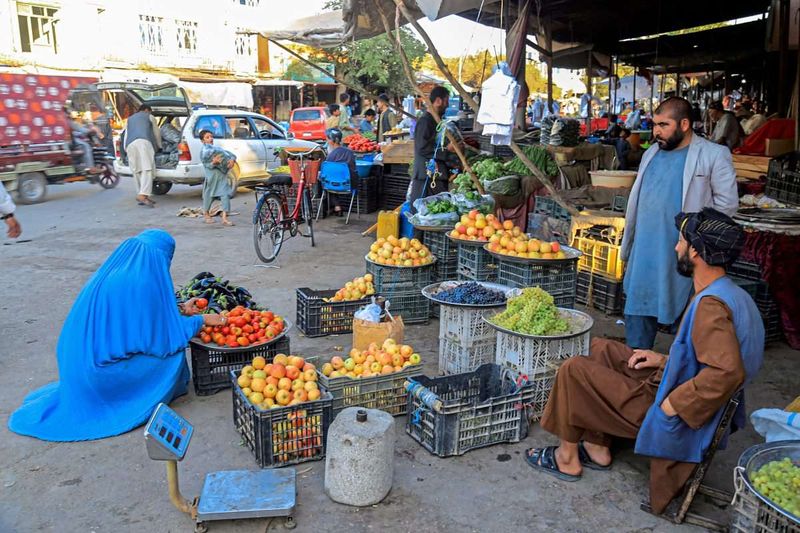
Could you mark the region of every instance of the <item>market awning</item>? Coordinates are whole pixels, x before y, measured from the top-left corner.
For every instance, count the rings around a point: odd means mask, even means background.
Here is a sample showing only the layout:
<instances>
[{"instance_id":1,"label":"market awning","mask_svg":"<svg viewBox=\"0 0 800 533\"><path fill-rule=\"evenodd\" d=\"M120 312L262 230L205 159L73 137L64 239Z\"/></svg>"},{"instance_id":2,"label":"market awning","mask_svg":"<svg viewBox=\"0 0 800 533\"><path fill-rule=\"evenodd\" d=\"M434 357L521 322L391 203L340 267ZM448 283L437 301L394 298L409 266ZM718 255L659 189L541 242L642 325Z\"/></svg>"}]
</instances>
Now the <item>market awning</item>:
<instances>
[{"instance_id":1,"label":"market awning","mask_svg":"<svg viewBox=\"0 0 800 533\"><path fill-rule=\"evenodd\" d=\"M304 82L299 81L287 80L280 80L276 79L270 80L262 80L258 80L254 85L257 86L270 86L293 87L299 89L303 88Z\"/></svg>"},{"instance_id":2,"label":"market awning","mask_svg":"<svg viewBox=\"0 0 800 533\"><path fill-rule=\"evenodd\" d=\"M329 48L338 46L347 41L364 39L384 33L384 26L375 6L375 0L345 0L343 9L298 19L287 25L283 23L280 28L269 27L267 20L265 26L249 27L248 31L261 34L269 39L278 40L285 40L320 48ZM446 16L472 9L478 9L482 4L486 5L495 3L501 0L405 0L411 12L419 18L426 17L430 20L437 20ZM392 20L396 7L394 0L376 0Z\"/></svg>"}]
</instances>

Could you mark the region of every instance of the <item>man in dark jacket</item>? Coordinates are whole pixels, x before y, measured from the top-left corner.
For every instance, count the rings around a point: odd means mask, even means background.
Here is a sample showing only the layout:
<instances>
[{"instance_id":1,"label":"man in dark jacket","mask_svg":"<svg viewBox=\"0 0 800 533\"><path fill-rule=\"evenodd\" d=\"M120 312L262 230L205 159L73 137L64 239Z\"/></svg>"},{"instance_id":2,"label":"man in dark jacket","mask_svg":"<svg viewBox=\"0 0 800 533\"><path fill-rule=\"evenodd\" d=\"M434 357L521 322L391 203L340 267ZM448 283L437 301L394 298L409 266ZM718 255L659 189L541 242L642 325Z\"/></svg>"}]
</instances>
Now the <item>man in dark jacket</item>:
<instances>
[{"instance_id":1,"label":"man in dark jacket","mask_svg":"<svg viewBox=\"0 0 800 533\"><path fill-rule=\"evenodd\" d=\"M448 173L446 164L448 157L454 150L453 146L445 143L446 147L437 149L438 138L437 131L437 122L433 114L427 110L417 121L414 137L415 144L414 149L413 172L408 198L414 213L413 202L417 199L448 190ZM438 117L442 117L449 104L449 93L447 89L441 86L435 86L430 94L430 105ZM434 160L436 169L433 175L429 175L428 164L430 160Z\"/></svg>"},{"instance_id":2,"label":"man in dark jacket","mask_svg":"<svg viewBox=\"0 0 800 533\"><path fill-rule=\"evenodd\" d=\"M137 201L140 206L154 207L155 203L151 198L155 167L155 152L160 149L161 144L160 131L153 115L151 107L143 103L137 113L130 116L127 120L125 133L124 146L128 156L129 165L137 186Z\"/></svg>"},{"instance_id":3,"label":"man in dark jacket","mask_svg":"<svg viewBox=\"0 0 800 533\"><path fill-rule=\"evenodd\" d=\"M376 137L378 142L382 142L386 139L383 136L397 126L397 119L390 107L390 100L387 94L384 93L379 95L377 106L379 114L377 120Z\"/></svg>"}]
</instances>

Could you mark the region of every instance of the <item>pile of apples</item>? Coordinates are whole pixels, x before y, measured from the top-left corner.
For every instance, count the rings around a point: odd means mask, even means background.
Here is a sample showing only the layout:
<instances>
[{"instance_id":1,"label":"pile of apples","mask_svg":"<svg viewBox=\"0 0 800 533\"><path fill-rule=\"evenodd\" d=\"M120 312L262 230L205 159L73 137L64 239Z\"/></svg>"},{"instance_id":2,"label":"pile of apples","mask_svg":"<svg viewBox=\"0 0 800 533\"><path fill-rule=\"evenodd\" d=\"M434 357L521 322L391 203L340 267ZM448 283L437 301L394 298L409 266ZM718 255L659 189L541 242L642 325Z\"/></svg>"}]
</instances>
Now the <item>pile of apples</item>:
<instances>
[{"instance_id":1,"label":"pile of apples","mask_svg":"<svg viewBox=\"0 0 800 533\"><path fill-rule=\"evenodd\" d=\"M381 265L411 267L416 266L421 266L429 264L433 261L433 257L429 249L417 239L399 238L390 235L388 238L380 238L370 246L370 250L367 257L370 261Z\"/></svg>"},{"instance_id":2,"label":"pile of apples","mask_svg":"<svg viewBox=\"0 0 800 533\"><path fill-rule=\"evenodd\" d=\"M344 287L338 290L334 296L327 301L335 302L358 300L375 294L375 288L373 284L373 275L368 273L362 277L358 277L346 283Z\"/></svg>"},{"instance_id":3,"label":"pile of apples","mask_svg":"<svg viewBox=\"0 0 800 533\"><path fill-rule=\"evenodd\" d=\"M237 307L229 311L222 311L222 315L228 317L228 323L224 326L204 326L198 336L203 343L234 348L262 344L270 341L283 332L285 325L283 318L270 311L261 311L248 309L241 306Z\"/></svg>"},{"instance_id":4,"label":"pile of apples","mask_svg":"<svg viewBox=\"0 0 800 533\"><path fill-rule=\"evenodd\" d=\"M347 359L337 356L332 357L330 361L322 365L321 373L328 378L348 377L356 379L389 374L400 371L409 366L421 364L421 355L415 352L411 346L403 344L398 344L394 339L386 339L382 345L371 343L366 350L360 351L355 348L351 350Z\"/></svg>"},{"instance_id":5,"label":"pile of apples","mask_svg":"<svg viewBox=\"0 0 800 533\"><path fill-rule=\"evenodd\" d=\"M272 434L273 456L275 461L283 463L300 458L313 458L323 455L322 415L310 415L304 410L296 410L287 413L286 420L275 421L272 425Z\"/></svg>"},{"instance_id":6,"label":"pile of apples","mask_svg":"<svg viewBox=\"0 0 800 533\"><path fill-rule=\"evenodd\" d=\"M523 233L516 235L510 232L505 232L501 235L493 235L486 246L491 252L516 257L530 259L563 259L567 256L560 248L559 242L548 242L529 237Z\"/></svg>"},{"instance_id":7,"label":"pile of apples","mask_svg":"<svg viewBox=\"0 0 800 533\"><path fill-rule=\"evenodd\" d=\"M488 242L491 237L496 234L501 233L505 230L512 231L514 227L513 222L507 220L501 223L494 214L485 215L477 210L471 210L470 212L462 215L460 221L450 233L450 236L455 239Z\"/></svg>"},{"instance_id":8,"label":"pile of apples","mask_svg":"<svg viewBox=\"0 0 800 533\"><path fill-rule=\"evenodd\" d=\"M302 357L291 355L279 354L274 357L273 363L268 363L264 357L258 356L253 359L250 365L243 367L237 379L237 383L250 403L263 410L295 405L310 401L319 400L321 393L318 386L316 367L311 363L306 362Z\"/></svg>"}]
</instances>

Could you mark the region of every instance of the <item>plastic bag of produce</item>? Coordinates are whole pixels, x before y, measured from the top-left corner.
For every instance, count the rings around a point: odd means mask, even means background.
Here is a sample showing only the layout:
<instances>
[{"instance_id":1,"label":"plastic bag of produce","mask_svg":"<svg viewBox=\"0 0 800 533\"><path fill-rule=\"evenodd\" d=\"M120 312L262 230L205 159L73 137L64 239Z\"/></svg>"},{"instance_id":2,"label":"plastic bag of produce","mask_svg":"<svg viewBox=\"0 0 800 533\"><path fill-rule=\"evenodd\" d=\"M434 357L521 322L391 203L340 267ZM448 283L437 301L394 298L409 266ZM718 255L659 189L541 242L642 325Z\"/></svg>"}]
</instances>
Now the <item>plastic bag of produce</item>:
<instances>
[{"instance_id":1,"label":"plastic bag of produce","mask_svg":"<svg viewBox=\"0 0 800 533\"><path fill-rule=\"evenodd\" d=\"M413 205L417 212L408 219L416 226L452 226L458 222L460 215L457 207L450 193L443 192L435 195L415 200Z\"/></svg>"},{"instance_id":2,"label":"plastic bag of produce","mask_svg":"<svg viewBox=\"0 0 800 533\"><path fill-rule=\"evenodd\" d=\"M459 213L464 214L474 209L478 209L482 213L486 214L493 213L495 208L495 202L493 197L489 194L481 195L476 192L469 192L467 193L451 193L454 202L458 208Z\"/></svg>"},{"instance_id":3,"label":"plastic bag of produce","mask_svg":"<svg viewBox=\"0 0 800 533\"><path fill-rule=\"evenodd\" d=\"M484 180L483 185L486 192L492 194L511 196L518 194L520 189L520 176L512 175L510 176L505 176L491 180Z\"/></svg>"},{"instance_id":4,"label":"plastic bag of produce","mask_svg":"<svg viewBox=\"0 0 800 533\"><path fill-rule=\"evenodd\" d=\"M754 411L750 417L756 432L765 437L767 443L772 442L786 440L793 440L800 439L800 415L779 409L769 408L765 408Z\"/></svg>"},{"instance_id":5,"label":"plastic bag of produce","mask_svg":"<svg viewBox=\"0 0 800 533\"><path fill-rule=\"evenodd\" d=\"M393 319L387 319L387 321L375 323L354 318L353 323L353 348L363 351L368 349L370 344L374 342L380 346L386 339L391 338L395 340L398 344L402 344L404 336L404 325L401 315Z\"/></svg>"}]
</instances>

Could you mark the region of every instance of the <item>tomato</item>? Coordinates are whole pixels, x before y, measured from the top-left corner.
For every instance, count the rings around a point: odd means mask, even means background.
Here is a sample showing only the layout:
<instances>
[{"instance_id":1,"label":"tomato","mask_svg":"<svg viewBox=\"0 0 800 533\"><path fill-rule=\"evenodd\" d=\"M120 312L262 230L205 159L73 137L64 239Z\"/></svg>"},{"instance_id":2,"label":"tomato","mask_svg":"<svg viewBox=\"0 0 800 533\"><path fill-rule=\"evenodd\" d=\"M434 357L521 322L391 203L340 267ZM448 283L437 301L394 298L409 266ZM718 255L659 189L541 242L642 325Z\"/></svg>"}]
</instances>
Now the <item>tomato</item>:
<instances>
[{"instance_id":1,"label":"tomato","mask_svg":"<svg viewBox=\"0 0 800 533\"><path fill-rule=\"evenodd\" d=\"M259 338L254 333L250 333L247 337L248 339L251 343L256 341Z\"/></svg>"},{"instance_id":2,"label":"tomato","mask_svg":"<svg viewBox=\"0 0 800 533\"><path fill-rule=\"evenodd\" d=\"M237 339L237 343L241 346L248 346L250 343L249 339L245 337L240 337Z\"/></svg>"},{"instance_id":3,"label":"tomato","mask_svg":"<svg viewBox=\"0 0 800 533\"><path fill-rule=\"evenodd\" d=\"M228 316L231 317L236 317L240 315L241 313L238 307L230 311L229 310Z\"/></svg>"},{"instance_id":4,"label":"tomato","mask_svg":"<svg viewBox=\"0 0 800 533\"><path fill-rule=\"evenodd\" d=\"M248 324L246 324L242 327L242 331L249 334L249 333L253 333L254 329L252 325Z\"/></svg>"},{"instance_id":5,"label":"tomato","mask_svg":"<svg viewBox=\"0 0 800 533\"><path fill-rule=\"evenodd\" d=\"M224 335L228 335L231 333L230 329L231 328L227 326L223 326L221 331Z\"/></svg>"},{"instance_id":6,"label":"tomato","mask_svg":"<svg viewBox=\"0 0 800 533\"><path fill-rule=\"evenodd\" d=\"M229 343L236 342L236 336L232 335L228 335L226 338L226 343L231 344Z\"/></svg>"},{"instance_id":7,"label":"tomato","mask_svg":"<svg viewBox=\"0 0 800 533\"><path fill-rule=\"evenodd\" d=\"M198 298L195 302L196 307L200 309L205 309L208 305L208 300L205 298Z\"/></svg>"},{"instance_id":8,"label":"tomato","mask_svg":"<svg viewBox=\"0 0 800 533\"><path fill-rule=\"evenodd\" d=\"M246 325L248 321L246 320L242 317L237 317L235 325L240 328L241 328Z\"/></svg>"},{"instance_id":9,"label":"tomato","mask_svg":"<svg viewBox=\"0 0 800 533\"><path fill-rule=\"evenodd\" d=\"M265 331L265 334L267 338L272 338L276 335L276 331L272 326L268 326Z\"/></svg>"},{"instance_id":10,"label":"tomato","mask_svg":"<svg viewBox=\"0 0 800 533\"><path fill-rule=\"evenodd\" d=\"M211 342L211 338L208 334L204 334L201 338L202 342L207 344Z\"/></svg>"},{"instance_id":11,"label":"tomato","mask_svg":"<svg viewBox=\"0 0 800 533\"><path fill-rule=\"evenodd\" d=\"M264 321L268 323L271 322L274 318L274 313L268 311L262 314L263 320Z\"/></svg>"},{"instance_id":12,"label":"tomato","mask_svg":"<svg viewBox=\"0 0 800 533\"><path fill-rule=\"evenodd\" d=\"M266 333L264 329L259 329L256 333L256 335L260 338L264 338L266 335Z\"/></svg>"},{"instance_id":13,"label":"tomato","mask_svg":"<svg viewBox=\"0 0 800 533\"><path fill-rule=\"evenodd\" d=\"M242 316L246 322L250 322L252 320L252 316L249 312L245 312Z\"/></svg>"}]
</instances>

